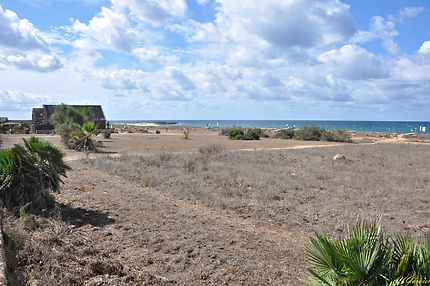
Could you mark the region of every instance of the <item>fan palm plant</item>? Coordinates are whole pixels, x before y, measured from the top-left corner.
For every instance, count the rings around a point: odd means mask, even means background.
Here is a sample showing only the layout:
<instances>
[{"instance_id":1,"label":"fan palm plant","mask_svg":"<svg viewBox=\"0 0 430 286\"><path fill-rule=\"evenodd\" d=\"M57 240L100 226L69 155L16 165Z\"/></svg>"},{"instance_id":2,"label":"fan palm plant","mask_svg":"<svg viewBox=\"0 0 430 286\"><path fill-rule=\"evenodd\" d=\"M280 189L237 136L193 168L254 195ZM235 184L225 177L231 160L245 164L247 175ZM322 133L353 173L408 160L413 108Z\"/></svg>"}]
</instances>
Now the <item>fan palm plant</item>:
<instances>
[{"instance_id":1,"label":"fan palm plant","mask_svg":"<svg viewBox=\"0 0 430 286\"><path fill-rule=\"evenodd\" d=\"M368 286L389 285L402 285L404 279L409 277L410 285L423 285L422 281L427 281L430 277L430 236L424 245L417 244L409 236L400 236L394 239L389 239L384 237L379 226L363 222L358 225L349 229L347 238L338 240L332 240L321 234L316 234L316 238L313 238L307 250L311 266L309 270L312 277L307 285L364 285Z\"/></svg>"},{"instance_id":2,"label":"fan palm plant","mask_svg":"<svg viewBox=\"0 0 430 286\"><path fill-rule=\"evenodd\" d=\"M93 141L91 137L93 137L96 133L97 129L94 122L85 122L81 127L72 132L72 136L75 142L75 148L77 151L86 150L94 150L96 149Z\"/></svg>"},{"instance_id":3,"label":"fan palm plant","mask_svg":"<svg viewBox=\"0 0 430 286\"><path fill-rule=\"evenodd\" d=\"M9 150L0 150L0 192L2 192L10 187L12 183L13 179L13 175L14 157L11 151Z\"/></svg>"},{"instance_id":4,"label":"fan palm plant","mask_svg":"<svg viewBox=\"0 0 430 286\"><path fill-rule=\"evenodd\" d=\"M391 281L400 281L407 278L408 281L410 281L409 285L430 285L430 234L422 245L413 241L410 236L399 236L392 240L394 252L392 262ZM422 282L426 280L426 284Z\"/></svg>"},{"instance_id":5,"label":"fan palm plant","mask_svg":"<svg viewBox=\"0 0 430 286\"><path fill-rule=\"evenodd\" d=\"M62 182L61 177L66 177L66 171L71 168L63 162L64 153L50 142L33 137L28 140L24 140L24 144L17 144L13 148L0 151L0 199L4 206L11 209L29 203L35 208L46 206L52 200L49 191L58 192Z\"/></svg>"}]
</instances>

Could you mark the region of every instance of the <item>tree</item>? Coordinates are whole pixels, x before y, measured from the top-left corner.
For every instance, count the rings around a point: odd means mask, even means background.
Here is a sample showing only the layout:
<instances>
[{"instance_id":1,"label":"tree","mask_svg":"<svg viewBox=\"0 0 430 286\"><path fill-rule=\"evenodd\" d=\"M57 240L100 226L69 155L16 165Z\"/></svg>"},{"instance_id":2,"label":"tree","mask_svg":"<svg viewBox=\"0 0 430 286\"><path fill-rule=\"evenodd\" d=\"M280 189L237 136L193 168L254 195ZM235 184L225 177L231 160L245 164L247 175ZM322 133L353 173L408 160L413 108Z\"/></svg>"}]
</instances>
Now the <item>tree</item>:
<instances>
[{"instance_id":1,"label":"tree","mask_svg":"<svg viewBox=\"0 0 430 286\"><path fill-rule=\"evenodd\" d=\"M83 122L89 122L94 121L94 113L90 108L86 107L85 107L80 110L83 120Z\"/></svg>"},{"instance_id":2,"label":"tree","mask_svg":"<svg viewBox=\"0 0 430 286\"><path fill-rule=\"evenodd\" d=\"M54 113L52 114L50 118L50 122L55 126L66 123L75 123L81 125L84 123L84 118L83 114L73 107L69 105L63 103L55 107Z\"/></svg>"},{"instance_id":3,"label":"tree","mask_svg":"<svg viewBox=\"0 0 430 286\"><path fill-rule=\"evenodd\" d=\"M74 149L79 151L84 150L96 150L91 138L92 136L96 135L96 128L94 122L92 121L94 118L94 114L92 110L88 108L81 109L80 111L69 105L62 104L57 106L51 117L51 121L54 125L56 133L60 135L64 144L70 149Z\"/></svg>"}]
</instances>

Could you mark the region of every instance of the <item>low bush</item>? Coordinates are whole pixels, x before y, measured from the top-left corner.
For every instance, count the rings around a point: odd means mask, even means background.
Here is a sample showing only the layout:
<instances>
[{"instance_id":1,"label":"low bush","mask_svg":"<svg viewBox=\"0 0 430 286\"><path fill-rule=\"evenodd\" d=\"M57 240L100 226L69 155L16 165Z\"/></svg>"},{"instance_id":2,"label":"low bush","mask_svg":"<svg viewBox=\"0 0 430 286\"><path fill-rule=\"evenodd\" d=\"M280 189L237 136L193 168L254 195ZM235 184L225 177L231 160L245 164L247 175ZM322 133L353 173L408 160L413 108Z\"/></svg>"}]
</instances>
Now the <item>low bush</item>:
<instances>
[{"instance_id":1,"label":"low bush","mask_svg":"<svg viewBox=\"0 0 430 286\"><path fill-rule=\"evenodd\" d=\"M104 138L106 139L110 139L111 137L111 132L110 131L106 131L102 133Z\"/></svg>"},{"instance_id":2,"label":"low bush","mask_svg":"<svg viewBox=\"0 0 430 286\"><path fill-rule=\"evenodd\" d=\"M332 142L352 142L352 138L351 133L347 130L324 130L324 131L321 136L321 140Z\"/></svg>"},{"instance_id":3,"label":"low bush","mask_svg":"<svg viewBox=\"0 0 430 286\"><path fill-rule=\"evenodd\" d=\"M311 127L305 127L300 129L294 130L294 138L299 140L312 141L320 141L321 139L322 134L325 130L319 127L313 126Z\"/></svg>"},{"instance_id":4,"label":"low bush","mask_svg":"<svg viewBox=\"0 0 430 286\"><path fill-rule=\"evenodd\" d=\"M65 146L69 149L75 149L76 147L76 142L73 137L72 134L75 130L79 129L80 127L77 123L71 122L66 122L59 124L55 125L55 127L54 132L60 136Z\"/></svg>"},{"instance_id":5,"label":"low bush","mask_svg":"<svg viewBox=\"0 0 430 286\"><path fill-rule=\"evenodd\" d=\"M94 140L91 138L96 134L97 130L97 129L94 122L85 122L81 127L77 129L72 132L73 141L75 145L75 150L80 151L97 151Z\"/></svg>"},{"instance_id":6,"label":"low bush","mask_svg":"<svg viewBox=\"0 0 430 286\"><path fill-rule=\"evenodd\" d=\"M69 105L61 104L55 108L54 112L51 116L50 120L54 125L54 131L61 136L63 142L68 149L74 149L78 151L97 151L90 137L98 135L98 131L95 124L92 120L93 116L91 110L85 108L80 111Z\"/></svg>"},{"instance_id":7,"label":"low bush","mask_svg":"<svg viewBox=\"0 0 430 286\"><path fill-rule=\"evenodd\" d=\"M229 139L234 140L259 140L261 136L262 137L268 137L261 128L249 128L245 129L240 127L233 127L231 128L225 128L221 130L220 135L228 136Z\"/></svg>"},{"instance_id":8,"label":"low bush","mask_svg":"<svg viewBox=\"0 0 430 286\"><path fill-rule=\"evenodd\" d=\"M233 127L228 130L228 135L227 133L228 138L234 140L238 140L239 138L240 137L244 135L244 132L242 128L238 127Z\"/></svg>"},{"instance_id":9,"label":"low bush","mask_svg":"<svg viewBox=\"0 0 430 286\"><path fill-rule=\"evenodd\" d=\"M316 234L316 238L312 239L308 249L308 256L311 266L309 270L312 276L308 285L367 285L371 286L388 285L428 285L430 277L430 235L424 243L417 242L408 236L387 237L383 234L380 226L363 222L356 226L349 229L347 237L343 239L333 240L322 234Z\"/></svg>"},{"instance_id":10,"label":"low bush","mask_svg":"<svg viewBox=\"0 0 430 286\"><path fill-rule=\"evenodd\" d=\"M255 128L251 129L245 129L243 136L238 138L240 140L259 140L260 138L260 134L262 134L262 133L261 129L258 129Z\"/></svg>"},{"instance_id":11,"label":"low bush","mask_svg":"<svg viewBox=\"0 0 430 286\"><path fill-rule=\"evenodd\" d=\"M231 128L222 128L220 131L220 135L224 136L228 136Z\"/></svg>"},{"instance_id":12,"label":"low bush","mask_svg":"<svg viewBox=\"0 0 430 286\"><path fill-rule=\"evenodd\" d=\"M341 142L352 142L352 138L351 133L347 130L328 130L318 127L313 126L311 127L305 127L301 129L282 129L276 132L275 138L288 139L293 139L311 141L318 141Z\"/></svg>"},{"instance_id":13,"label":"low bush","mask_svg":"<svg viewBox=\"0 0 430 286\"><path fill-rule=\"evenodd\" d=\"M9 209L13 209L27 204L31 204L30 208L35 209L40 209L52 206L53 200L49 192L59 192L60 185L62 182L61 177L66 177L66 171L70 169L63 161L64 154L58 147L47 141L39 139L32 136L29 140L24 140L24 144L17 144L13 148L9 149L0 150L0 200L3 206Z\"/></svg>"},{"instance_id":14,"label":"low bush","mask_svg":"<svg viewBox=\"0 0 430 286\"><path fill-rule=\"evenodd\" d=\"M268 138L269 136L263 129L259 128L252 128L252 130L251 128L252 132L260 138Z\"/></svg>"},{"instance_id":15,"label":"low bush","mask_svg":"<svg viewBox=\"0 0 430 286\"><path fill-rule=\"evenodd\" d=\"M294 129L282 129L278 131L277 131L275 135L275 138L286 139L293 139L295 134Z\"/></svg>"}]
</instances>

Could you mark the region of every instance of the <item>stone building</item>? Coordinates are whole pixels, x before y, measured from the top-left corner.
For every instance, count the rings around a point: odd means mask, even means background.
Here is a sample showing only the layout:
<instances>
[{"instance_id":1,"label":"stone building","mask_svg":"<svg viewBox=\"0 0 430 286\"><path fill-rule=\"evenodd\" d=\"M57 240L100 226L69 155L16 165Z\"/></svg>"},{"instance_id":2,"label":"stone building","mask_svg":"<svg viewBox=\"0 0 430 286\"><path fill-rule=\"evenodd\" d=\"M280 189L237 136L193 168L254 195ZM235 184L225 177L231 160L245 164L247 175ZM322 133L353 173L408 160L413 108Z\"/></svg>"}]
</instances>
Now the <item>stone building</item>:
<instances>
[{"instance_id":1,"label":"stone building","mask_svg":"<svg viewBox=\"0 0 430 286\"><path fill-rule=\"evenodd\" d=\"M43 108L33 108L32 113L32 133L51 133L54 128L50 121L51 116L54 112L57 105L43 105ZM94 122L98 129L106 129L106 119L103 111L101 105L70 105L79 111L85 108L91 110L94 116Z\"/></svg>"}]
</instances>

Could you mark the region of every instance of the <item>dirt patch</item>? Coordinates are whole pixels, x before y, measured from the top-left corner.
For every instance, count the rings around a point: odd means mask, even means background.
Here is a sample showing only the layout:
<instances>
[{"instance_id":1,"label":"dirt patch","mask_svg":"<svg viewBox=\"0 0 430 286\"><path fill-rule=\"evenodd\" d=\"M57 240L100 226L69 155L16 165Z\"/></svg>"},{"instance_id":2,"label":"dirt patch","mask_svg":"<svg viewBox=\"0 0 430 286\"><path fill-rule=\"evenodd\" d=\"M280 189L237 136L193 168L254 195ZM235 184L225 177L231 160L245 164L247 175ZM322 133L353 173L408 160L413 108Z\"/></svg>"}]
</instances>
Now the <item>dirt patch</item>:
<instances>
[{"instance_id":1,"label":"dirt patch","mask_svg":"<svg viewBox=\"0 0 430 286\"><path fill-rule=\"evenodd\" d=\"M38 226L30 228L21 225L21 220L11 219L6 228L8 236L15 244L17 279L39 285L56 285L63 283L70 285L303 285L306 281L308 265L305 248L315 231L323 232L335 237L345 234L346 225L361 219L380 219L387 232L394 234L406 232L421 238L430 231L430 214L428 207L430 195L428 165L430 150L423 145L378 144L366 146L351 144L329 148L244 152L230 152L223 148L202 148L198 153L178 154L165 153L72 161L73 170L57 200L62 204L60 218L38 218ZM345 154L346 160L332 160L335 154Z\"/></svg>"},{"instance_id":2,"label":"dirt patch","mask_svg":"<svg viewBox=\"0 0 430 286\"><path fill-rule=\"evenodd\" d=\"M211 130L191 130L191 140L185 140L181 131L167 130L160 134L113 134L112 140L103 139L103 154L90 155L97 160L90 160L87 154L67 151L67 158L74 167L58 200L63 203L60 218L45 217L30 227L21 227L22 221L10 218L8 238L10 242L11 276L15 281L29 281L35 285L56 285L61 284L92 285L193 284L302 285L306 278L305 247L314 231L321 231L335 235L343 234L346 223L352 223L358 218L374 219L381 217L388 230L395 233L407 231L422 237L429 229L429 213L427 209L429 193L426 165L429 155L425 147L418 145L373 145L341 144L274 139L263 139L259 141L231 141ZM401 139L373 136L360 142L376 142L399 143ZM21 141L21 135L10 135L5 137L5 145L10 146ZM332 159L336 153L345 154L347 159L336 163ZM60 145L60 137L48 135L43 138ZM73 252L73 256L64 257L62 252ZM57 251L47 256L41 255L53 249ZM149 154L139 158L135 154Z\"/></svg>"}]
</instances>

